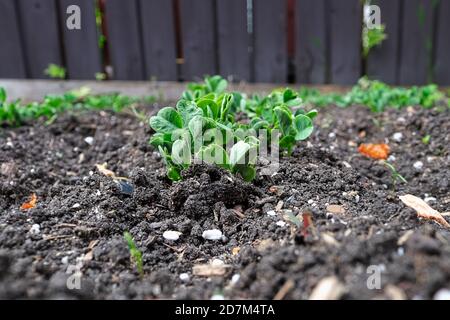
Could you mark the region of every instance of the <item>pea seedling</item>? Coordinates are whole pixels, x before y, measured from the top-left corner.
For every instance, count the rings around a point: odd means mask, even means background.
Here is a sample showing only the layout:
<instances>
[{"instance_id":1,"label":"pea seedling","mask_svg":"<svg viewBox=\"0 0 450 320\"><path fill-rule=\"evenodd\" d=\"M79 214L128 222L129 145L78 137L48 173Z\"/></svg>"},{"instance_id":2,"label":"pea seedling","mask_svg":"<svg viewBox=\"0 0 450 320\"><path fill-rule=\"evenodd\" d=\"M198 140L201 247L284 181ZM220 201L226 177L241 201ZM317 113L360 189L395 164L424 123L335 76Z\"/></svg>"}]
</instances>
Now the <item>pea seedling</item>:
<instances>
[{"instance_id":1,"label":"pea seedling","mask_svg":"<svg viewBox=\"0 0 450 320\"><path fill-rule=\"evenodd\" d=\"M140 250L137 247L133 239L133 238L129 232L124 232L124 238L127 243L130 253L132 261L134 262L138 271L141 276L143 276L144 272L143 271L143 265L142 254Z\"/></svg>"}]
</instances>

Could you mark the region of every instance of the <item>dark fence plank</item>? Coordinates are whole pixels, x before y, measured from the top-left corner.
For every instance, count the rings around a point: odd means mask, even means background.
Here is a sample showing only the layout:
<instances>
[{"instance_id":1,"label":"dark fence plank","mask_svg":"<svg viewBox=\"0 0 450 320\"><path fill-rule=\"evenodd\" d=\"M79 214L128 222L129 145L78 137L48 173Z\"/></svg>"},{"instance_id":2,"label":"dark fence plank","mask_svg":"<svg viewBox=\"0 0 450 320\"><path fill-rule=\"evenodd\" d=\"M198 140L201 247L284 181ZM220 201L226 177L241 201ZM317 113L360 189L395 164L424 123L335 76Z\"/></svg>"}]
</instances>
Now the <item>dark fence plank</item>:
<instances>
[{"instance_id":1,"label":"dark fence plank","mask_svg":"<svg viewBox=\"0 0 450 320\"><path fill-rule=\"evenodd\" d=\"M296 82L303 83L322 84L326 82L327 58L326 51L327 53L326 7L325 0L318 0L314 1L308 0L296 0L296 15L295 19L296 23L296 36L295 40L296 46Z\"/></svg>"},{"instance_id":2,"label":"dark fence plank","mask_svg":"<svg viewBox=\"0 0 450 320\"><path fill-rule=\"evenodd\" d=\"M432 45L433 37L432 33L433 29L433 1L425 0L407 0L403 6L403 15L401 53L399 61L399 84L404 85L419 85L427 83L430 79L431 73Z\"/></svg>"},{"instance_id":3,"label":"dark fence plank","mask_svg":"<svg viewBox=\"0 0 450 320\"><path fill-rule=\"evenodd\" d=\"M398 75L398 58L400 46L400 9L401 0L376 0L372 3L380 7L382 24L386 26L385 33L387 34L387 38L378 46L372 48L367 58L367 75L372 79L376 79L391 84L396 84Z\"/></svg>"},{"instance_id":4,"label":"dark fence plank","mask_svg":"<svg viewBox=\"0 0 450 320\"><path fill-rule=\"evenodd\" d=\"M63 34L64 52L68 78L73 79L95 79L95 74L102 71L102 67L100 49L98 43L98 32L95 17L95 1L91 0L59 0L60 15ZM71 5L76 5L80 7L81 13L81 29L69 30L66 26L66 21L69 16L66 9Z\"/></svg>"},{"instance_id":5,"label":"dark fence plank","mask_svg":"<svg viewBox=\"0 0 450 320\"><path fill-rule=\"evenodd\" d=\"M140 7L142 30L144 55L146 70L146 79L167 80L177 80L176 49L174 13L172 0L140 0Z\"/></svg>"},{"instance_id":6,"label":"dark fence plank","mask_svg":"<svg viewBox=\"0 0 450 320\"><path fill-rule=\"evenodd\" d=\"M50 63L62 66L63 62L62 56L58 22L58 14L55 0L18 0L20 20L24 46L26 62L29 78L47 78L44 72Z\"/></svg>"},{"instance_id":7,"label":"dark fence plank","mask_svg":"<svg viewBox=\"0 0 450 320\"><path fill-rule=\"evenodd\" d=\"M179 0L180 8L181 31L184 61L181 67L183 80L197 80L201 78L205 75L212 75L217 73L217 62L215 34L215 8L214 1L208 0Z\"/></svg>"},{"instance_id":8,"label":"dark fence plank","mask_svg":"<svg viewBox=\"0 0 450 320\"><path fill-rule=\"evenodd\" d=\"M1 45L0 56L0 78L25 78L26 76L25 62L21 44L17 14L15 3L16 0L0 0L0 41Z\"/></svg>"},{"instance_id":9,"label":"dark fence plank","mask_svg":"<svg viewBox=\"0 0 450 320\"><path fill-rule=\"evenodd\" d=\"M278 82L283 83L287 82L287 70L288 66L287 45L287 4L285 0L258 0L253 2L253 22L254 44L253 51L254 73L254 80L257 82Z\"/></svg>"},{"instance_id":10,"label":"dark fence plank","mask_svg":"<svg viewBox=\"0 0 450 320\"><path fill-rule=\"evenodd\" d=\"M247 0L217 0L217 17L218 39L218 50L219 72L222 76L229 77L237 81L244 80L249 81L251 76L250 51L250 37L247 26Z\"/></svg>"},{"instance_id":11,"label":"dark fence plank","mask_svg":"<svg viewBox=\"0 0 450 320\"><path fill-rule=\"evenodd\" d=\"M113 79L120 80L144 80L144 66L142 53L141 40L138 15L138 5L137 0L107 0L105 3L105 13L106 21L109 52L113 69Z\"/></svg>"},{"instance_id":12,"label":"dark fence plank","mask_svg":"<svg viewBox=\"0 0 450 320\"><path fill-rule=\"evenodd\" d=\"M436 52L434 68L434 80L437 84L446 86L450 85L450 37L449 33L450 29L450 19L447 17L450 12L450 0L441 0L439 4L438 11L438 24L436 32L437 32L436 41Z\"/></svg>"},{"instance_id":13,"label":"dark fence plank","mask_svg":"<svg viewBox=\"0 0 450 320\"><path fill-rule=\"evenodd\" d=\"M362 14L361 0L341 0L339 1L329 1L327 6L330 6L330 59L331 83L344 85L349 84L353 84L357 81L361 74L361 42Z\"/></svg>"}]
</instances>

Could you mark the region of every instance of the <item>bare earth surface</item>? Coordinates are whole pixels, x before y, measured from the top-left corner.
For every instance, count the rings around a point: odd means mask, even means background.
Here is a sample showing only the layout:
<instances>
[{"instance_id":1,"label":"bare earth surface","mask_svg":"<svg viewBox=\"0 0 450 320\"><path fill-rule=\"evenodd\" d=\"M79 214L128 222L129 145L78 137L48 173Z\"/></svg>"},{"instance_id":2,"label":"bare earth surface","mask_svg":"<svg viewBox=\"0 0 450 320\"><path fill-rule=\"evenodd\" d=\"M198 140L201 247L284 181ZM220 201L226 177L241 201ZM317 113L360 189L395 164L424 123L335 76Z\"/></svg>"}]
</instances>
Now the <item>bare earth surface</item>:
<instances>
[{"instance_id":1,"label":"bare earth surface","mask_svg":"<svg viewBox=\"0 0 450 320\"><path fill-rule=\"evenodd\" d=\"M279 172L272 177L260 176L251 184L213 167L197 166L184 173L185 179L177 184L167 180L161 158L147 142L152 132L148 126L129 116L104 112L64 115L48 126L38 123L17 128L0 128L0 298L124 299L193 298L209 299L215 294L234 299L259 298L307 299L322 278L334 277L334 290L341 299L404 298L432 299L440 289L450 289L450 232L433 221L419 220L414 210L407 207L399 200L398 195L412 194L427 200L430 206L441 212L450 211L450 111L426 110L411 108L375 116L362 106L343 109L331 107L320 110L315 132L308 141L299 144L293 156L282 160ZM361 142L387 142L391 148L391 162L409 183L393 186L390 172L384 165L358 154L357 147ZM122 234L129 230L143 254L144 276L140 276L132 262ZM105 162L116 175L130 178L127 189L97 171L95 165ZM71 290L67 288L68 268L76 265L81 268L81 288ZM381 289L369 290L367 268L373 264L381 272ZM306 233L295 225L297 220L290 218L310 211L314 227ZM201 235L208 229L220 229L225 237L218 241L206 240ZM33 192L38 196L37 207L26 212L19 209ZM182 232L177 241L165 240L163 233L170 230ZM431 135L429 144L423 144L422 137ZM92 146L85 141L85 137L93 137Z\"/></svg>"}]
</instances>

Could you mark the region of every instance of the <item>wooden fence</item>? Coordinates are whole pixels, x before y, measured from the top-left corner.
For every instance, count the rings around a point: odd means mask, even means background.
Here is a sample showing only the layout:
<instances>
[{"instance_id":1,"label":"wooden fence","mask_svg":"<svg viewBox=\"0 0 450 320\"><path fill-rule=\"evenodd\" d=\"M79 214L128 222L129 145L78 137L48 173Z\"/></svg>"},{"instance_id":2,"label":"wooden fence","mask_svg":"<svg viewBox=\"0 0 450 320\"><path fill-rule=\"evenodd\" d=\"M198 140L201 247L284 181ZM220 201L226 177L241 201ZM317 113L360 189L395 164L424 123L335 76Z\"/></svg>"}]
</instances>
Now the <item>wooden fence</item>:
<instances>
[{"instance_id":1,"label":"wooden fence","mask_svg":"<svg viewBox=\"0 0 450 320\"><path fill-rule=\"evenodd\" d=\"M367 59L363 59L361 50L362 6L360 0L57 0L0 0L0 78L45 78L44 71L50 63L66 67L68 79L91 79L109 69L110 79L127 80L196 80L207 74L220 74L238 81L283 83L288 82L322 84L353 84L363 75L400 85L422 84L432 81L442 85L450 85L450 18L450 0L372 0L372 4L380 5L382 22L386 25L387 40L371 51ZM81 30L70 30L66 27L67 7L74 4L81 7ZM101 34L107 39L104 46L99 45Z\"/></svg>"}]
</instances>

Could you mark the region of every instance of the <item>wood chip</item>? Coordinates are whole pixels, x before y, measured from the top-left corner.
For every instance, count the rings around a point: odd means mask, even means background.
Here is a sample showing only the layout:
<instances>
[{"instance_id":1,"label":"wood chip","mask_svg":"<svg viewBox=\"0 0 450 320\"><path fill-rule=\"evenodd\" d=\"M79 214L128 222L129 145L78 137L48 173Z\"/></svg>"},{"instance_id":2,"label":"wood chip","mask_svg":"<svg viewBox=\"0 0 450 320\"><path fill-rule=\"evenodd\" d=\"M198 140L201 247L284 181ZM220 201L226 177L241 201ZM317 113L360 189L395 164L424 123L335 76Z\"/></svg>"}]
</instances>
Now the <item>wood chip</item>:
<instances>
[{"instance_id":1,"label":"wood chip","mask_svg":"<svg viewBox=\"0 0 450 320\"><path fill-rule=\"evenodd\" d=\"M277 212L281 210L284 204L284 202L280 200L277 204L275 208L275 212L276 210Z\"/></svg>"},{"instance_id":2,"label":"wood chip","mask_svg":"<svg viewBox=\"0 0 450 320\"><path fill-rule=\"evenodd\" d=\"M274 296L273 300L282 300L286 295L290 291L295 287L295 283L293 280L289 279L290 280L287 280L279 290L275 296Z\"/></svg>"},{"instance_id":3,"label":"wood chip","mask_svg":"<svg viewBox=\"0 0 450 320\"><path fill-rule=\"evenodd\" d=\"M407 194L399 197L402 202L409 207L414 209L417 213L418 217L430 220L433 220L445 227L450 229L450 225L438 211L432 208L423 200L413 195Z\"/></svg>"},{"instance_id":4,"label":"wood chip","mask_svg":"<svg viewBox=\"0 0 450 320\"><path fill-rule=\"evenodd\" d=\"M400 288L396 286L389 284L388 284L385 289L384 291L387 297L392 300L406 300L407 298L407 297L404 291Z\"/></svg>"},{"instance_id":5,"label":"wood chip","mask_svg":"<svg viewBox=\"0 0 450 320\"><path fill-rule=\"evenodd\" d=\"M233 247L232 250L232 255L234 256L238 254L241 248L239 247Z\"/></svg>"},{"instance_id":6,"label":"wood chip","mask_svg":"<svg viewBox=\"0 0 450 320\"><path fill-rule=\"evenodd\" d=\"M104 164L97 164L95 165L98 171L104 175L108 177L110 177L114 180L129 180L128 178L124 177L119 177L112 171L108 169L107 168L107 163L102 163Z\"/></svg>"},{"instance_id":7,"label":"wood chip","mask_svg":"<svg viewBox=\"0 0 450 320\"><path fill-rule=\"evenodd\" d=\"M414 233L414 230L408 230L398 239L397 244L399 246L403 246L407 241Z\"/></svg>"},{"instance_id":8,"label":"wood chip","mask_svg":"<svg viewBox=\"0 0 450 320\"><path fill-rule=\"evenodd\" d=\"M194 275L199 276L205 277L218 276L223 276L230 268L230 266L225 264L220 265L206 264L202 264L200 265L194 265L192 271Z\"/></svg>"},{"instance_id":9,"label":"wood chip","mask_svg":"<svg viewBox=\"0 0 450 320\"><path fill-rule=\"evenodd\" d=\"M329 205L326 207L326 211L333 214L345 214L345 208L341 205Z\"/></svg>"},{"instance_id":10,"label":"wood chip","mask_svg":"<svg viewBox=\"0 0 450 320\"><path fill-rule=\"evenodd\" d=\"M331 276L322 278L313 290L308 300L336 300L340 299L345 292L345 288L343 284L339 280L336 276Z\"/></svg>"},{"instance_id":11,"label":"wood chip","mask_svg":"<svg viewBox=\"0 0 450 320\"><path fill-rule=\"evenodd\" d=\"M327 232L323 232L322 234L321 232L321 237L324 242L329 245L337 248L340 247L340 243L336 240L332 234Z\"/></svg>"}]
</instances>

